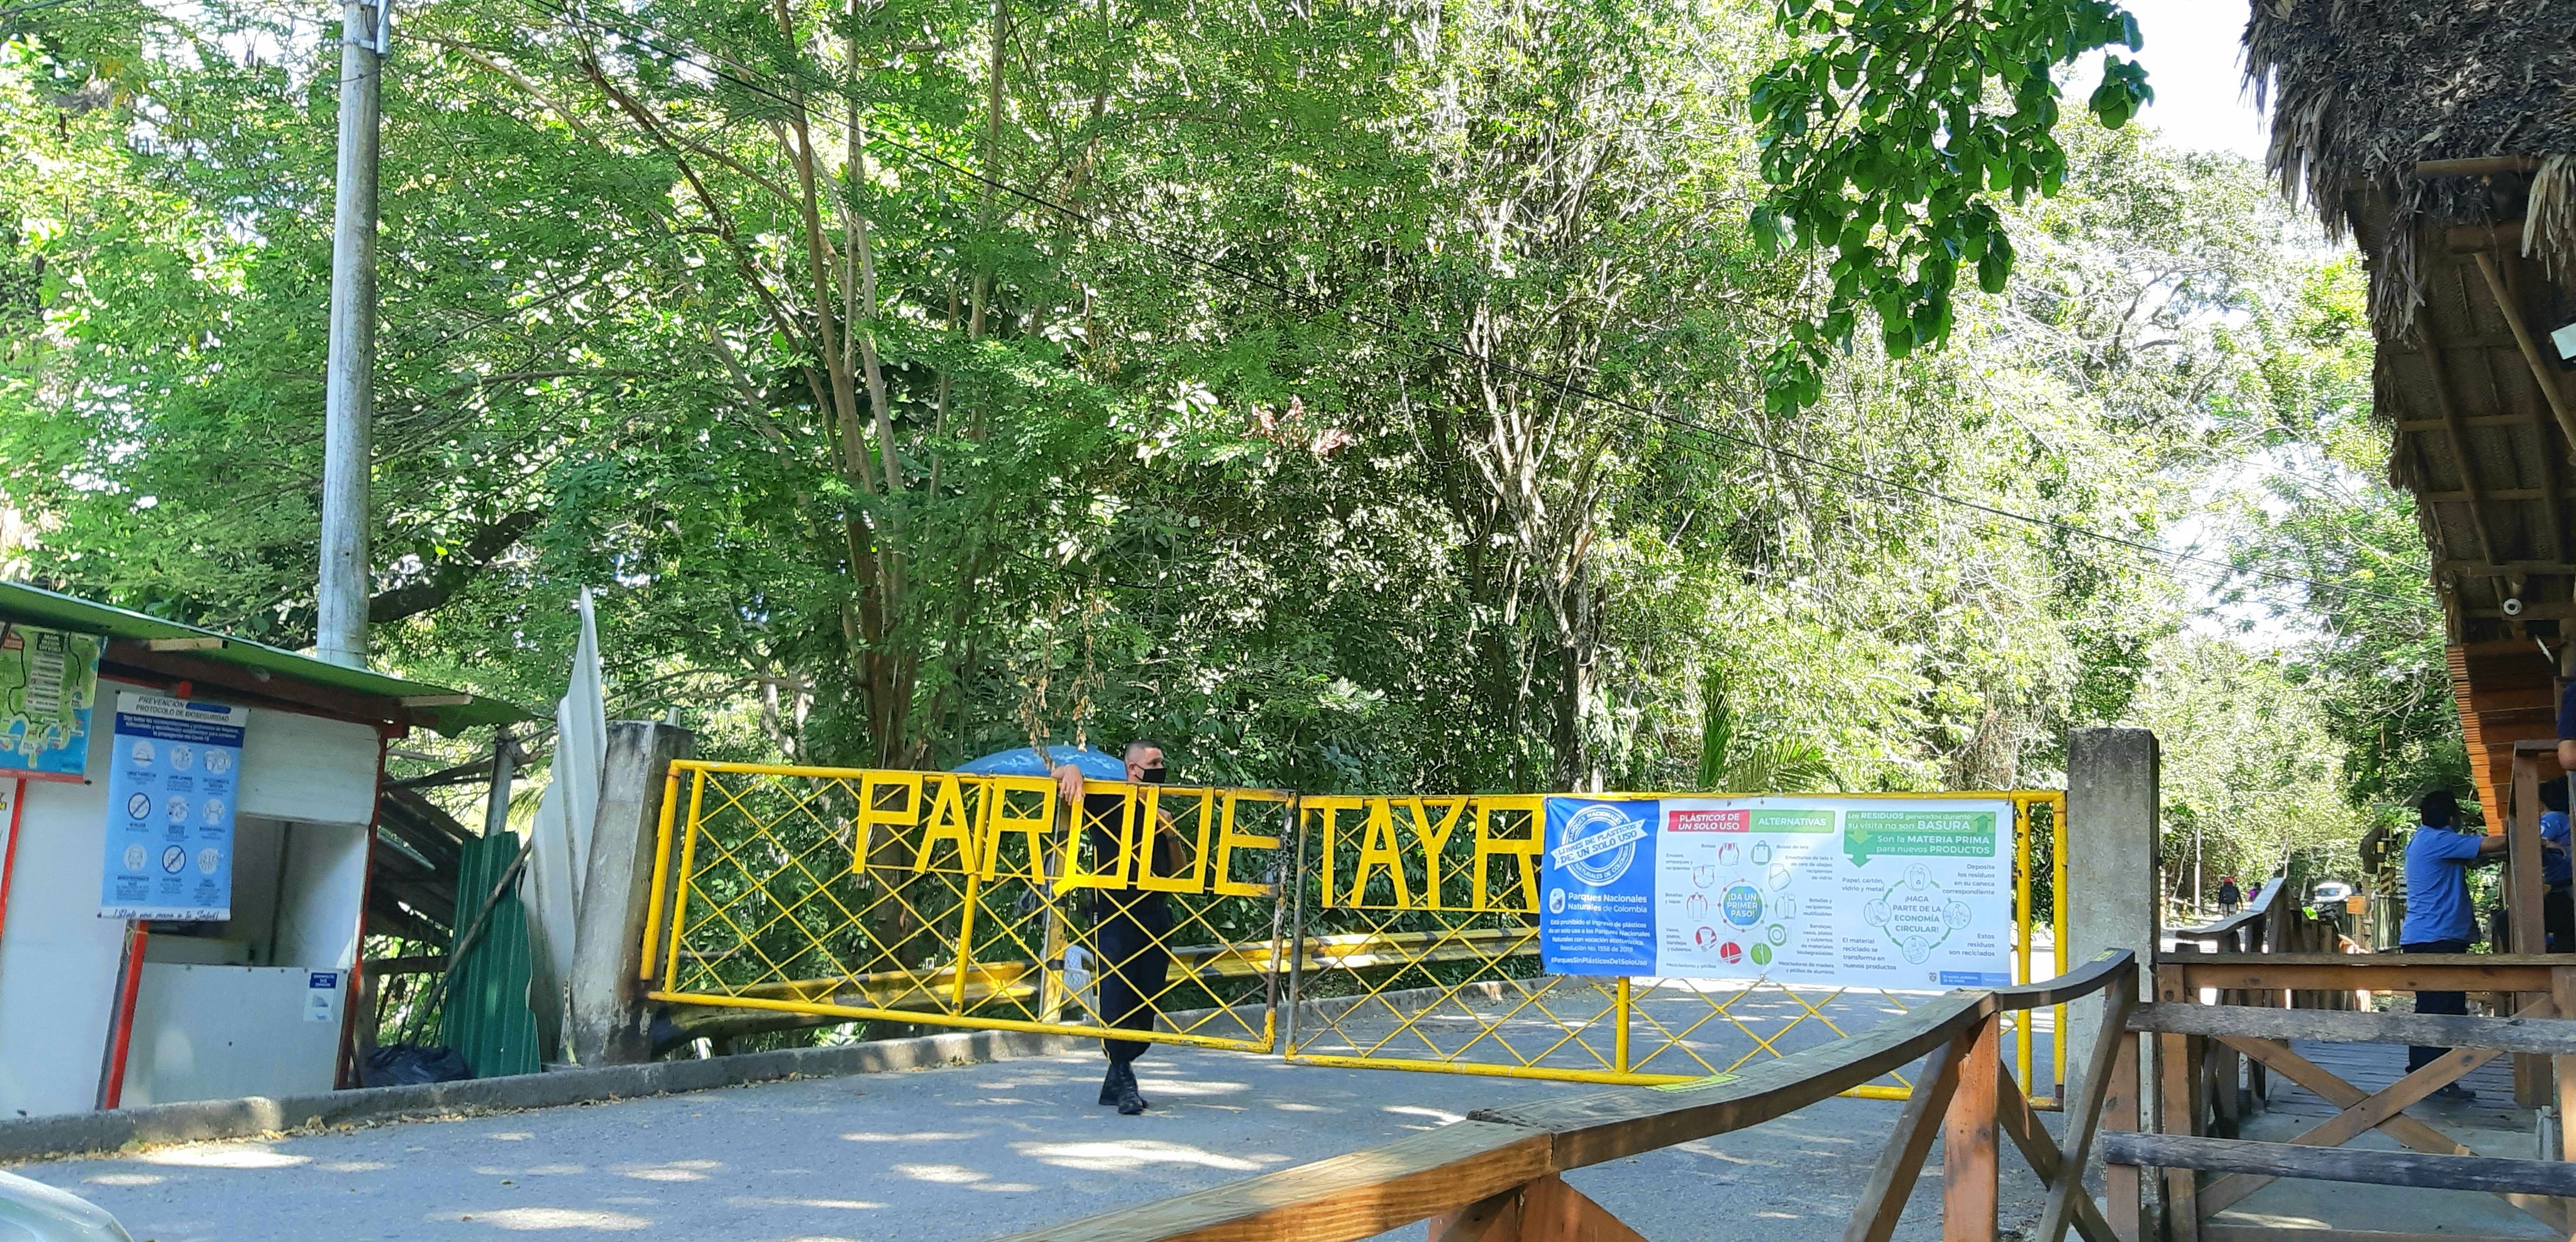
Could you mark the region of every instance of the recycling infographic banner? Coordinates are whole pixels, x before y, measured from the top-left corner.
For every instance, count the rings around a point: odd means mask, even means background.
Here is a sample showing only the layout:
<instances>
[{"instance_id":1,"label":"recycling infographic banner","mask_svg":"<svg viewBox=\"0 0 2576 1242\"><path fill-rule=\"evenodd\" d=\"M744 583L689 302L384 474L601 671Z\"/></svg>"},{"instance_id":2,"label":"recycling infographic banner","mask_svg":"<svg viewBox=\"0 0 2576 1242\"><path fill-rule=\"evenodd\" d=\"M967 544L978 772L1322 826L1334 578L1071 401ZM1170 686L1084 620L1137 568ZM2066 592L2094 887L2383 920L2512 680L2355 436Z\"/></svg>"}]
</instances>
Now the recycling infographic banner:
<instances>
[{"instance_id":1,"label":"recycling infographic banner","mask_svg":"<svg viewBox=\"0 0 2576 1242\"><path fill-rule=\"evenodd\" d=\"M1542 965L1550 973L1770 980L1781 983L1900 989L2001 986L2011 983L2013 807L2006 799L1708 798L1550 798L1547 802L1541 929Z\"/></svg>"},{"instance_id":2,"label":"recycling infographic banner","mask_svg":"<svg viewBox=\"0 0 2576 1242\"><path fill-rule=\"evenodd\" d=\"M121 691L114 714L101 917L171 921L229 920L236 794L248 708Z\"/></svg>"}]
</instances>

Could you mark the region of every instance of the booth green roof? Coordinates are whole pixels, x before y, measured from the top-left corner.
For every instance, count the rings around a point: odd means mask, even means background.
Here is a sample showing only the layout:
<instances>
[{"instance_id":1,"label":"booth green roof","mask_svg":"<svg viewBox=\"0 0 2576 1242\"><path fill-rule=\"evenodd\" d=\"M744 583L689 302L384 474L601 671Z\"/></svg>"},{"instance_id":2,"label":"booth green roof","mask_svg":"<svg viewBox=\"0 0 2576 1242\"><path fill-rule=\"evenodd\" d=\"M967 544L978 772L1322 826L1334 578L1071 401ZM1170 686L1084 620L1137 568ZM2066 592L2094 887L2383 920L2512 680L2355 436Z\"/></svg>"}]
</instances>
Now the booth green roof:
<instances>
[{"instance_id":1,"label":"booth green roof","mask_svg":"<svg viewBox=\"0 0 2576 1242\"><path fill-rule=\"evenodd\" d=\"M0 582L0 620L101 636L151 647L156 640L212 640L155 656L162 665L198 663L245 670L260 683L279 677L340 693L325 696L343 705L384 713L382 718L420 725L451 736L464 728L538 719L530 712L504 701L361 669L349 668L222 633L85 600L20 583ZM299 698L293 687L262 688L257 691L267 697L290 701ZM131 663L110 650L108 663ZM165 675L186 675L168 668L159 668Z\"/></svg>"}]
</instances>

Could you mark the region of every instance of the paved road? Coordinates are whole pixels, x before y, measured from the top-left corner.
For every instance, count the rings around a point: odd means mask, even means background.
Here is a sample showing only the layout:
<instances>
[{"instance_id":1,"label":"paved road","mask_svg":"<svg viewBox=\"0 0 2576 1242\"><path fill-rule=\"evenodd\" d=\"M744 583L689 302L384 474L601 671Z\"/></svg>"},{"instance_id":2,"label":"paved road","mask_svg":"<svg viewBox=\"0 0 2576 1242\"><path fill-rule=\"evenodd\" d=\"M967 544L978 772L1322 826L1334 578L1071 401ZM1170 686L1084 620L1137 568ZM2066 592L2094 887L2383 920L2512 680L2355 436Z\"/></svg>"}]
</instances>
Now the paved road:
<instances>
[{"instance_id":1,"label":"paved road","mask_svg":"<svg viewBox=\"0 0 2576 1242\"><path fill-rule=\"evenodd\" d=\"M782 1084L449 1121L404 1123L275 1141L181 1145L114 1159L36 1164L15 1170L84 1195L117 1214L140 1242L295 1239L473 1242L479 1239L685 1238L707 1242L971 1242L1349 1151L1454 1120L1476 1106L1586 1088L1490 1078L1290 1066L1269 1058L1168 1049L1141 1063L1153 1112L1129 1119L1093 1105L1101 1063L1096 1053ZM1895 1103L1837 1099L1757 1128L1579 1172L1569 1179L1658 1242L1837 1238L1897 1114ZM2037 1216L2037 1186L2006 1152L2006 1225ZM1930 1174L1901 1237L1937 1237L1937 1174Z\"/></svg>"}]
</instances>

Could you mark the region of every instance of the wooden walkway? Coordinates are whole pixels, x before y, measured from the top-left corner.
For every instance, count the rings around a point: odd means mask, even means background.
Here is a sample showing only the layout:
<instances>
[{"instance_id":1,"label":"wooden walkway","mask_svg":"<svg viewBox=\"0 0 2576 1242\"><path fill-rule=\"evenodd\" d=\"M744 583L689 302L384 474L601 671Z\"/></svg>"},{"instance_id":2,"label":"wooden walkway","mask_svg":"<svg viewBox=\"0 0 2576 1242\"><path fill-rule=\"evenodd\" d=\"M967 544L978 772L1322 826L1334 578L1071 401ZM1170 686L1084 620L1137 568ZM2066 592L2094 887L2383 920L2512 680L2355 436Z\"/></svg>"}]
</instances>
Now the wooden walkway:
<instances>
[{"instance_id":1,"label":"wooden walkway","mask_svg":"<svg viewBox=\"0 0 2576 1242\"><path fill-rule=\"evenodd\" d=\"M2362 1184L2283 1180L2266 1187L2209 1223L2259 1231L2261 1237L2298 1237L2298 1232L2329 1225L2347 1229L2394 1231L2421 1238L2453 1234L2535 1238L2554 1236L2537 1221L2492 1196L2473 1192L2393 1188ZM2460 1080L2478 1095L2474 1101L2425 1100L2406 1111L2482 1155L2526 1159L2536 1156L2536 1115L2514 1104L2511 1057L2499 1056ZM2404 1076L2407 1052L2403 1046L2294 1040L2293 1050L2365 1091L2379 1091ZM2246 1118L2244 1136L2283 1143L2341 1111L2277 1074L2270 1076L2267 1106ZM2349 1146L2396 1151L2397 1144L2376 1133L2354 1140ZM2203 1235L2240 1238L2248 1235L2211 1230Z\"/></svg>"},{"instance_id":2,"label":"wooden walkway","mask_svg":"<svg viewBox=\"0 0 2576 1242\"><path fill-rule=\"evenodd\" d=\"M2514 1105L2511 1056L2499 1056L2459 1080L2478 1096L2471 1102L2427 1100L2408 1111L2436 1126L2455 1131L2464 1125L2480 1129L2503 1129L2529 1136L2536 1121L2532 1112ZM2407 1050L2402 1046L2293 1040L2293 1050L2362 1090L2375 1093L2393 1084L2405 1074ZM2321 1120L2342 1111L2275 1073L2269 1077L2267 1113ZM2460 1139L2474 1147L2482 1146L2464 1134ZM2530 1151L2512 1153L2528 1157Z\"/></svg>"}]
</instances>

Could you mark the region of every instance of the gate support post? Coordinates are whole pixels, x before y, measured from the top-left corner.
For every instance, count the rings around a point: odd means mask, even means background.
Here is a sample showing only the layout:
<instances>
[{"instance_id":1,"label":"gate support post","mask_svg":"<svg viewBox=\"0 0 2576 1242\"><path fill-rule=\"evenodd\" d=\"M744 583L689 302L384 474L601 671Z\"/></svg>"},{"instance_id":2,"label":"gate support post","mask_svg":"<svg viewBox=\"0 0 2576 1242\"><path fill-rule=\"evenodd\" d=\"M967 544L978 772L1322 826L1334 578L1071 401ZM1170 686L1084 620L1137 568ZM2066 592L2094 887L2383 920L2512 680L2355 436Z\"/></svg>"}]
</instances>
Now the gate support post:
<instances>
[{"instance_id":1,"label":"gate support post","mask_svg":"<svg viewBox=\"0 0 2576 1242\"><path fill-rule=\"evenodd\" d=\"M2162 878L2160 850L2160 746L2152 731L2130 728L2075 729L2068 735L2067 857L2063 862L2064 890L2055 895L2065 910L2068 942L2057 950L2058 972L2114 949L2131 951L2144 968L2155 960L2159 943ZM2093 1005L2072 1006L2065 1032L2068 1066L2090 1065L2094 1041L2102 1036L2099 1011ZM2141 1081L2125 1079L2113 1090L2141 1101L2145 1116L2156 1117L2152 1052L2133 1058ZM2141 999L2151 971L2140 969Z\"/></svg>"},{"instance_id":2,"label":"gate support post","mask_svg":"<svg viewBox=\"0 0 2576 1242\"><path fill-rule=\"evenodd\" d=\"M570 988L572 1051L578 1064L638 1064L651 1060L649 1008L642 995L642 936L649 905L666 780L671 761L693 753L694 735L680 726L648 721L613 721L608 724L608 745L576 926Z\"/></svg>"}]
</instances>

